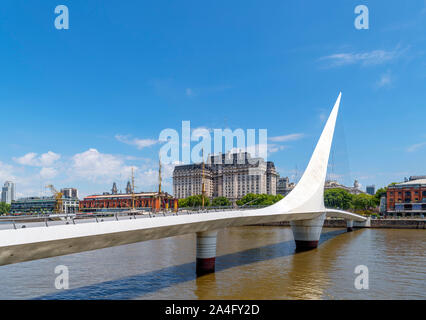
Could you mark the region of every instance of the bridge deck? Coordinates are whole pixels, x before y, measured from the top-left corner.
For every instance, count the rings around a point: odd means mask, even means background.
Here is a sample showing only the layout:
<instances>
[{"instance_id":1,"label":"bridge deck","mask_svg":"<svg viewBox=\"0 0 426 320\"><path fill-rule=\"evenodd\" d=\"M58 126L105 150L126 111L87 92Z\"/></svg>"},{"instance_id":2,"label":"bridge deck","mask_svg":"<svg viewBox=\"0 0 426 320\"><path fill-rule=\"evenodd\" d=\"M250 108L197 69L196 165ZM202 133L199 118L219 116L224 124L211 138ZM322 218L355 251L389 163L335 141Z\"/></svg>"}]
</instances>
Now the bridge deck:
<instances>
[{"instance_id":1,"label":"bridge deck","mask_svg":"<svg viewBox=\"0 0 426 320\"><path fill-rule=\"evenodd\" d=\"M75 220L75 224L63 221L49 221L47 228L44 222L37 222L31 223L32 227L0 230L0 265L26 261L92 250L150 240L197 232L251 224L284 221L311 219L318 216L322 212L300 213L269 214L266 209L216 212L209 212L173 215L151 217L147 216L124 216L118 217L118 222L114 217L101 219L85 219ZM363 217L351 214L348 218L363 221ZM340 211L338 215L344 215Z\"/></svg>"}]
</instances>

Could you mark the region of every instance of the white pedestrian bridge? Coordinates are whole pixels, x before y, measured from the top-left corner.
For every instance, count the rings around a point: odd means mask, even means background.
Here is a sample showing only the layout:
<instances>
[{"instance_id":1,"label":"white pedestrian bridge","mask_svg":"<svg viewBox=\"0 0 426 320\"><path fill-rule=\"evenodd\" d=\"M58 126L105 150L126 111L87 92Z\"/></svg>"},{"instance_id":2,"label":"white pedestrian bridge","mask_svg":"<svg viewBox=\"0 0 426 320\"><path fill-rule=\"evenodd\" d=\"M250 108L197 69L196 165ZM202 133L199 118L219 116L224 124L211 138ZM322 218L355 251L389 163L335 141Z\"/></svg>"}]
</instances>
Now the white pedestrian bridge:
<instances>
[{"instance_id":1,"label":"white pedestrian bridge","mask_svg":"<svg viewBox=\"0 0 426 320\"><path fill-rule=\"evenodd\" d=\"M345 211L324 208L324 188L329 156L341 97L340 93L307 167L298 184L285 198L270 206L258 209L211 211L190 214L184 213L150 216L129 215L124 218L87 219L44 223L25 223L25 228L19 227L0 227L0 265L15 263L116 246L192 233L197 233L197 273L202 274L214 271L216 247L217 230L230 227L285 221L290 221L297 249L303 250L317 247L325 217L344 218L347 222L348 230L352 230L353 222L364 223L367 219L362 216Z\"/></svg>"}]
</instances>

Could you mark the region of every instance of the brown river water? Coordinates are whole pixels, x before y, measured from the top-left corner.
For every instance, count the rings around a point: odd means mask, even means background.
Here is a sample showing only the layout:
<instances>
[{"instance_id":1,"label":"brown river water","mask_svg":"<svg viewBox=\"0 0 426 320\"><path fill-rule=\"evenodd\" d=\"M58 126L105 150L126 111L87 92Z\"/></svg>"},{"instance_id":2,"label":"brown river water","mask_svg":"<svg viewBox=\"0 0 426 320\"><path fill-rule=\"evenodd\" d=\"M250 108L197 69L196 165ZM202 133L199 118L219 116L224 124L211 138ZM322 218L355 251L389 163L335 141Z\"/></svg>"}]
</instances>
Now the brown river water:
<instances>
[{"instance_id":1,"label":"brown river water","mask_svg":"<svg viewBox=\"0 0 426 320\"><path fill-rule=\"evenodd\" d=\"M296 253L291 229L287 227L249 226L220 230L218 236L216 273L196 278L195 273L195 234L174 237L64 256L4 266L0 267L0 299L291 299L426 299L426 230L378 229L363 229L348 233L342 229L324 228L319 247L311 251ZM66 266L69 271L69 289L55 289L55 268L58 264ZM368 267L368 289L357 289L354 283L357 276L355 269L359 264Z\"/></svg>"}]
</instances>

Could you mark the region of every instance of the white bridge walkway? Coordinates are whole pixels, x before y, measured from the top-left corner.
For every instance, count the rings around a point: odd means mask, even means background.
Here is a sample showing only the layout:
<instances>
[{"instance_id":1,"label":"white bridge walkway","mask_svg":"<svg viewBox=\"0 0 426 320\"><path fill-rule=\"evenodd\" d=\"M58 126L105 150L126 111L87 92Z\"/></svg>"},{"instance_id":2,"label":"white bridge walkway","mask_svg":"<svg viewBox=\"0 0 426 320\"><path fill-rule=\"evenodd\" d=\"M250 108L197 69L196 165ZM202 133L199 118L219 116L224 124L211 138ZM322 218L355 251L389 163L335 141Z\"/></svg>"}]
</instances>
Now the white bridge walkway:
<instances>
[{"instance_id":1,"label":"white bridge walkway","mask_svg":"<svg viewBox=\"0 0 426 320\"><path fill-rule=\"evenodd\" d=\"M363 222L367 220L365 217L348 212L325 208L323 197L328 161L340 102L341 93L338 98L330 115L305 172L296 187L285 198L271 206L259 209L233 210L218 212L208 212L190 214L184 213L163 216L159 214L152 218L139 215L116 218L81 219L66 223L62 221L48 222L47 225L43 222L24 223L29 226L25 228L20 227L12 228L0 225L0 265L15 263L98 249L144 241L192 233L197 233L197 272L201 274L214 271L214 264L216 253L216 240L217 230L224 228L255 224L284 221L290 221L297 247L301 249L315 248L318 243L323 223L326 216L346 219L348 223L348 230L352 228L353 221Z\"/></svg>"}]
</instances>

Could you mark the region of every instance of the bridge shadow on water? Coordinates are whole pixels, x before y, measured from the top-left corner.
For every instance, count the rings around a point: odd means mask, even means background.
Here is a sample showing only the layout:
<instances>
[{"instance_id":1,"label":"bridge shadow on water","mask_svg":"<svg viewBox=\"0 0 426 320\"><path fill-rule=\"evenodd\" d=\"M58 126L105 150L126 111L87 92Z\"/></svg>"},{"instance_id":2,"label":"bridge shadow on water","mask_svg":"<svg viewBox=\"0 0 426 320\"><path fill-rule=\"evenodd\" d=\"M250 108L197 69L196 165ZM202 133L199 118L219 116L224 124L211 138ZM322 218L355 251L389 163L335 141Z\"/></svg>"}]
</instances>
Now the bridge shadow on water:
<instances>
[{"instance_id":1,"label":"bridge shadow on water","mask_svg":"<svg viewBox=\"0 0 426 320\"><path fill-rule=\"evenodd\" d=\"M196 280L195 267L195 262L168 267L150 272L95 284L76 288L49 294L36 298L44 300L69 300L102 299L123 300L132 299L181 283L189 281ZM239 252L224 255L216 257L216 273L231 268L246 265L261 261L265 261L297 254L294 241L290 240L257 248L250 249ZM321 234L319 246L326 241L346 232L346 230L341 229L329 232Z\"/></svg>"}]
</instances>

